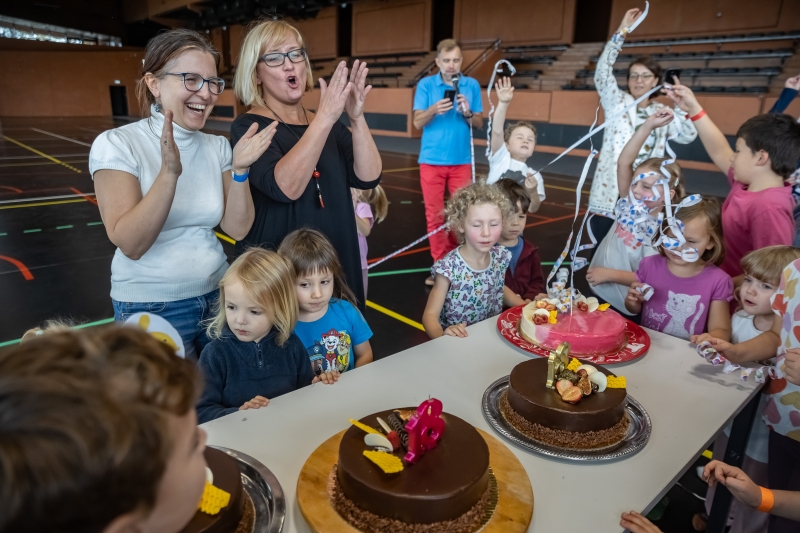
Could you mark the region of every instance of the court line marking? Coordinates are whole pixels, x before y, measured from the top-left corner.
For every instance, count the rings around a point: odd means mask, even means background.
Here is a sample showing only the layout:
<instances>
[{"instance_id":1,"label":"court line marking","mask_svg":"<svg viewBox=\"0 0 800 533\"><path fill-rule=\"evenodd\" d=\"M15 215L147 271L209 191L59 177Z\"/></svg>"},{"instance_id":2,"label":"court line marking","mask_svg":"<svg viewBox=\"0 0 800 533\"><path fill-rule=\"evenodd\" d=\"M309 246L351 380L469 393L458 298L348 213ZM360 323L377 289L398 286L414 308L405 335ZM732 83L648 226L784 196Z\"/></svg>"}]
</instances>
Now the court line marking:
<instances>
[{"instance_id":1,"label":"court line marking","mask_svg":"<svg viewBox=\"0 0 800 533\"><path fill-rule=\"evenodd\" d=\"M17 203L24 202L36 202L40 201L61 199L68 198L82 198L87 199L87 196L95 196L95 193L81 193L79 194L61 195L41 197L28 198L7 200L0 201L0 205L5 204ZM24 191L18 190L21 194Z\"/></svg>"},{"instance_id":2,"label":"court line marking","mask_svg":"<svg viewBox=\"0 0 800 533\"><path fill-rule=\"evenodd\" d=\"M31 130L47 135L64 140L88 147L91 147L91 144L80 141L63 136L50 132L36 128L30 128Z\"/></svg>"},{"instance_id":3,"label":"court line marking","mask_svg":"<svg viewBox=\"0 0 800 533\"><path fill-rule=\"evenodd\" d=\"M400 257L421 252L428 250L430 250L430 245L425 247L419 248L407 251L399 254L394 257ZM367 261L369 265L370 264L378 261L384 257L380 257L378 258L370 259Z\"/></svg>"},{"instance_id":4,"label":"court line marking","mask_svg":"<svg viewBox=\"0 0 800 533\"><path fill-rule=\"evenodd\" d=\"M6 189L16 193L22 193L24 192L20 189L15 187L7 186L0 186L0 189Z\"/></svg>"},{"instance_id":5,"label":"court line marking","mask_svg":"<svg viewBox=\"0 0 800 533\"><path fill-rule=\"evenodd\" d=\"M4 139L30 151L39 155L56 163L64 166L76 172L77 173L81 173L82 171L58 159L44 153L16 140L9 137L5 135L2 135L3 139Z\"/></svg>"},{"instance_id":6,"label":"court line marking","mask_svg":"<svg viewBox=\"0 0 800 533\"><path fill-rule=\"evenodd\" d=\"M69 163L85 163L89 160L76 160L74 161L64 161L66 162L59 161L55 162L47 161L39 162L17 163L0 164L0 168L15 167L43 166L48 165L62 165L76 172L82 172L69 165Z\"/></svg>"},{"instance_id":7,"label":"court line marking","mask_svg":"<svg viewBox=\"0 0 800 533\"><path fill-rule=\"evenodd\" d=\"M77 198L71 199L52 201L17 205L10 205L0 206L0 210L22 208L35 207L53 205L65 204L83 202L87 201L83 198Z\"/></svg>"},{"instance_id":8,"label":"court line marking","mask_svg":"<svg viewBox=\"0 0 800 533\"><path fill-rule=\"evenodd\" d=\"M30 159L34 159L41 156L33 155L26 155L24 156L4 156L0 157L0 160L9 160ZM74 153L72 154L54 154L53 157L62 157L66 158L69 157L85 157L89 155L88 153Z\"/></svg>"},{"instance_id":9,"label":"court line marking","mask_svg":"<svg viewBox=\"0 0 800 533\"><path fill-rule=\"evenodd\" d=\"M368 277L377 277L395 275L415 273L426 272L431 272L429 267L424 268L420 268L400 270L373 272L368 274Z\"/></svg>"},{"instance_id":10,"label":"court line marking","mask_svg":"<svg viewBox=\"0 0 800 533\"><path fill-rule=\"evenodd\" d=\"M72 329L81 329L112 323L116 320L112 317L113 318L109 318L78 325L73 327ZM22 339L15 339L7 341L0 342L0 347L3 347L13 345L19 343Z\"/></svg>"},{"instance_id":11,"label":"court line marking","mask_svg":"<svg viewBox=\"0 0 800 533\"><path fill-rule=\"evenodd\" d=\"M31 273L29 269L20 261L11 257L0 255L0 259L8 262L14 265L20 271L23 276L25 280L29 281L34 279L34 277Z\"/></svg>"},{"instance_id":12,"label":"court line marking","mask_svg":"<svg viewBox=\"0 0 800 533\"><path fill-rule=\"evenodd\" d=\"M76 188L71 186L70 190L82 197L87 201L94 204L97 207L98 203L96 199L91 197L96 195L88 193L83 193Z\"/></svg>"},{"instance_id":13,"label":"court line marking","mask_svg":"<svg viewBox=\"0 0 800 533\"><path fill-rule=\"evenodd\" d=\"M420 323L373 302L369 300L366 301L366 306L371 308L377 311L387 315L400 321L406 324L422 331L425 331L424 326Z\"/></svg>"}]
</instances>

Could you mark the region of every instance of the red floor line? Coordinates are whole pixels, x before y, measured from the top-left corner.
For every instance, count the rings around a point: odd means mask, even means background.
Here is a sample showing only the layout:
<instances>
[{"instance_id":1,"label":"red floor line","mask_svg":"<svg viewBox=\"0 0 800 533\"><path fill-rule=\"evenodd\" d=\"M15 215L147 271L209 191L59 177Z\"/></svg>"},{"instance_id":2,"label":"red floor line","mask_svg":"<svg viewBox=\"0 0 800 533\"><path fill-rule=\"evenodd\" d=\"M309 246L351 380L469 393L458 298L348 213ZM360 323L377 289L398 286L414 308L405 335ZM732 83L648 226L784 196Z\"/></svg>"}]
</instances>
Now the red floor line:
<instances>
[{"instance_id":1,"label":"red floor line","mask_svg":"<svg viewBox=\"0 0 800 533\"><path fill-rule=\"evenodd\" d=\"M93 198L90 196L84 193L73 187L69 189L76 194L80 195L90 202L97 206L98 204L95 198Z\"/></svg>"},{"instance_id":2,"label":"red floor line","mask_svg":"<svg viewBox=\"0 0 800 533\"><path fill-rule=\"evenodd\" d=\"M7 186L0 186L0 188L9 190L16 193L20 193L24 192L22 190L15 187Z\"/></svg>"},{"instance_id":3,"label":"red floor line","mask_svg":"<svg viewBox=\"0 0 800 533\"><path fill-rule=\"evenodd\" d=\"M419 190L417 190L391 185L381 183L382 188L398 190L415 193L421 195L423 191Z\"/></svg>"},{"instance_id":4,"label":"red floor line","mask_svg":"<svg viewBox=\"0 0 800 533\"><path fill-rule=\"evenodd\" d=\"M574 214L553 218L528 224L525 227L527 228L540 225L558 221L569 219L574 217ZM583 210L578 214L583 214L584 212Z\"/></svg>"},{"instance_id":5,"label":"red floor line","mask_svg":"<svg viewBox=\"0 0 800 533\"><path fill-rule=\"evenodd\" d=\"M415 249L404 252L397 255L394 257L400 257L421 252L428 250L430 250L430 246L425 246L427 247L419 248ZM384 258L382 257L378 258L370 259L367 262L370 264L378 261Z\"/></svg>"},{"instance_id":6,"label":"red floor line","mask_svg":"<svg viewBox=\"0 0 800 533\"><path fill-rule=\"evenodd\" d=\"M0 255L0 260L4 260L12 264L17 267L22 274L25 280L29 281L34 279L34 277L31 273L29 269L21 262L11 257L5 256Z\"/></svg>"}]
</instances>

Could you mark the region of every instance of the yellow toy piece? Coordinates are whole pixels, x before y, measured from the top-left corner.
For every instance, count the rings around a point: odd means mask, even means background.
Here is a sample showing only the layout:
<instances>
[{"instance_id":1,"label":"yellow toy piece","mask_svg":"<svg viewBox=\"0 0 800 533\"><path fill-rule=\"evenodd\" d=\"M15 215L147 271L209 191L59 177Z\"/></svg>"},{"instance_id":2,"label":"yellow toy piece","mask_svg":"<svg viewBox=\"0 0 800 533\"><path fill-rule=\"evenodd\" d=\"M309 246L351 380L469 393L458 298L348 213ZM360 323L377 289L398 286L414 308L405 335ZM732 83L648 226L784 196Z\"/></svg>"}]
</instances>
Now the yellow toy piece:
<instances>
[{"instance_id":1,"label":"yellow toy piece","mask_svg":"<svg viewBox=\"0 0 800 533\"><path fill-rule=\"evenodd\" d=\"M402 460L398 457L389 453L376 451L365 450L363 453L364 456L378 466L385 473L389 474L401 472L404 469Z\"/></svg>"},{"instance_id":2,"label":"yellow toy piece","mask_svg":"<svg viewBox=\"0 0 800 533\"><path fill-rule=\"evenodd\" d=\"M568 364L566 368L572 372L576 372L578 368L579 367L580 367L582 363L576 359L575 358L571 358L571 360L569 364Z\"/></svg>"},{"instance_id":3,"label":"yellow toy piece","mask_svg":"<svg viewBox=\"0 0 800 533\"><path fill-rule=\"evenodd\" d=\"M549 318L548 322L551 324L556 324L557 322L557 316L558 312L555 310L553 310L549 312Z\"/></svg>"},{"instance_id":4,"label":"yellow toy piece","mask_svg":"<svg viewBox=\"0 0 800 533\"><path fill-rule=\"evenodd\" d=\"M623 376L616 377L612 376L607 376L607 388L626 388L626 378Z\"/></svg>"},{"instance_id":5,"label":"yellow toy piece","mask_svg":"<svg viewBox=\"0 0 800 533\"><path fill-rule=\"evenodd\" d=\"M600 311L606 311L610 306L610 304L608 303L603 303L605 304L600 304L597 309Z\"/></svg>"},{"instance_id":6,"label":"yellow toy piece","mask_svg":"<svg viewBox=\"0 0 800 533\"><path fill-rule=\"evenodd\" d=\"M202 497L198 505L198 509L204 513L211 515L216 515L225 507L230 503L230 494L225 491L214 486L207 481L205 487Z\"/></svg>"},{"instance_id":7,"label":"yellow toy piece","mask_svg":"<svg viewBox=\"0 0 800 533\"><path fill-rule=\"evenodd\" d=\"M361 423L358 421L353 419L349 419L349 422L360 429L366 432L367 433L371 433L383 435L382 433L366 425Z\"/></svg>"}]
</instances>

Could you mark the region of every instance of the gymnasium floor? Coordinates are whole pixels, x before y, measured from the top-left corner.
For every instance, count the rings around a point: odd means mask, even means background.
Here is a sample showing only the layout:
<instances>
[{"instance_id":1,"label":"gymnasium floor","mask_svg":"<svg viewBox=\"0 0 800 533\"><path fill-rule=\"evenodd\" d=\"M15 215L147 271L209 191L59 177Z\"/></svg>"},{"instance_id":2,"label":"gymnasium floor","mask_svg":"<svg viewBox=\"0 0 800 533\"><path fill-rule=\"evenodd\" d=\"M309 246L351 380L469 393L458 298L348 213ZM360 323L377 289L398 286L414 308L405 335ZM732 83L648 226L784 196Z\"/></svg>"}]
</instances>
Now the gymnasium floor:
<instances>
[{"instance_id":1,"label":"gymnasium floor","mask_svg":"<svg viewBox=\"0 0 800 533\"><path fill-rule=\"evenodd\" d=\"M0 325L0 348L15 344L24 331L51 317L68 317L90 326L112 322L113 312L110 299L110 264L115 249L106 235L93 194L93 184L88 172L88 155L92 141L99 133L127 122L108 118L30 119L0 118L0 299L4 315ZM376 267L370 274L366 319L375 333L371 342L376 358L386 357L429 340L420 323L428 292L424 282L432 263L426 241L409 251ZM387 220L375 227L369 239L369 258L381 258L427 233L416 156L382 151L384 171L382 182L391 203ZM566 242L575 208L575 178L544 172L547 198L537 214L529 216L525 236L539 246L546 274ZM672 501L663 520L657 522L666 533L691 530L691 515L700 511L701 502L677 485L668 493ZM704 490L691 468L680 481L702 495ZM232 243L222 242L227 254L233 254ZM588 196L588 183L582 196L583 206ZM489 169L480 164L477 172L485 172Z\"/></svg>"}]
</instances>

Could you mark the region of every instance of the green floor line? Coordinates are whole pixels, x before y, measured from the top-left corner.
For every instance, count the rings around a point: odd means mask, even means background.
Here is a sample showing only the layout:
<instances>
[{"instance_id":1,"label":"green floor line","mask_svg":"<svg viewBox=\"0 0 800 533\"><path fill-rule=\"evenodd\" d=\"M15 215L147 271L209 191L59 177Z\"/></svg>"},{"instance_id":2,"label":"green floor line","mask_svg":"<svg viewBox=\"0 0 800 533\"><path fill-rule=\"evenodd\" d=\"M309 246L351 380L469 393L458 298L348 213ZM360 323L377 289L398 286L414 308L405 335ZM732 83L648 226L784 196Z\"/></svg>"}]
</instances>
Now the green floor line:
<instances>
[{"instance_id":1,"label":"green floor line","mask_svg":"<svg viewBox=\"0 0 800 533\"><path fill-rule=\"evenodd\" d=\"M555 264L555 262L542 262L541 265L544 266L551 266ZM564 265L571 265L571 262L567 261L565 261L561 264Z\"/></svg>"},{"instance_id":2,"label":"green floor line","mask_svg":"<svg viewBox=\"0 0 800 533\"><path fill-rule=\"evenodd\" d=\"M87 227L88 226L102 225L104 223L101 221L99 222L93 222L87 223Z\"/></svg>"},{"instance_id":3,"label":"green floor line","mask_svg":"<svg viewBox=\"0 0 800 533\"><path fill-rule=\"evenodd\" d=\"M0 233L0 236L7 236L7 233Z\"/></svg>"},{"instance_id":4,"label":"green floor line","mask_svg":"<svg viewBox=\"0 0 800 533\"><path fill-rule=\"evenodd\" d=\"M401 204L412 204L412 201L400 201Z\"/></svg>"},{"instance_id":5,"label":"green floor line","mask_svg":"<svg viewBox=\"0 0 800 533\"><path fill-rule=\"evenodd\" d=\"M375 277L395 275L404 274L424 272L430 272L430 266L425 268L407 269L403 270L385 271L381 272L369 273L367 277Z\"/></svg>"},{"instance_id":6,"label":"green floor line","mask_svg":"<svg viewBox=\"0 0 800 533\"><path fill-rule=\"evenodd\" d=\"M104 319L79 325L74 327L73 329L81 329L101 325L108 324L114 322L114 318L107 318L109 319ZM0 343L0 347L3 347L13 345L19 343L21 339L17 339L13 340L7 341Z\"/></svg>"},{"instance_id":7,"label":"green floor line","mask_svg":"<svg viewBox=\"0 0 800 533\"><path fill-rule=\"evenodd\" d=\"M36 228L38 229L34 229L24 230L23 233L33 233L40 232L43 230Z\"/></svg>"},{"instance_id":8,"label":"green floor line","mask_svg":"<svg viewBox=\"0 0 800 533\"><path fill-rule=\"evenodd\" d=\"M69 229L73 228L73 225L65 225L63 226L59 226L55 228L58 230L65 229Z\"/></svg>"}]
</instances>

